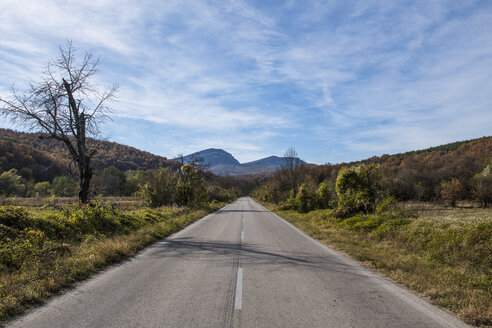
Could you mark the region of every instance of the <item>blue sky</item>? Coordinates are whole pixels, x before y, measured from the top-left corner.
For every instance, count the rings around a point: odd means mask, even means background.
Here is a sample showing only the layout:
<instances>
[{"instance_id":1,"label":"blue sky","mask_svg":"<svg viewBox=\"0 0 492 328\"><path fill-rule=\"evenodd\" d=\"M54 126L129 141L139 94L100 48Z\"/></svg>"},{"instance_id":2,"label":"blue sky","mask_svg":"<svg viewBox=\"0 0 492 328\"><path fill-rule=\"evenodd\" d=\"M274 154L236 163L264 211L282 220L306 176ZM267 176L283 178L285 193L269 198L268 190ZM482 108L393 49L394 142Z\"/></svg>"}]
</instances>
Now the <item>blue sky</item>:
<instances>
[{"instance_id":1,"label":"blue sky","mask_svg":"<svg viewBox=\"0 0 492 328\"><path fill-rule=\"evenodd\" d=\"M244 162L271 155L280 155L292 145L304 160L315 163L334 163L361 159L380 154L401 152L492 134L492 1L366 1L272 1L100 0L96 1L2 0L0 4L0 96L7 96L12 83L22 90L30 79L36 80L48 58L57 57L58 47L71 39L76 47L102 57L96 80L100 86L119 83L118 100L112 104L114 118L105 124L104 131L108 139L168 157L212 147L225 149ZM0 127L12 127L6 120L0 119Z\"/></svg>"}]
</instances>

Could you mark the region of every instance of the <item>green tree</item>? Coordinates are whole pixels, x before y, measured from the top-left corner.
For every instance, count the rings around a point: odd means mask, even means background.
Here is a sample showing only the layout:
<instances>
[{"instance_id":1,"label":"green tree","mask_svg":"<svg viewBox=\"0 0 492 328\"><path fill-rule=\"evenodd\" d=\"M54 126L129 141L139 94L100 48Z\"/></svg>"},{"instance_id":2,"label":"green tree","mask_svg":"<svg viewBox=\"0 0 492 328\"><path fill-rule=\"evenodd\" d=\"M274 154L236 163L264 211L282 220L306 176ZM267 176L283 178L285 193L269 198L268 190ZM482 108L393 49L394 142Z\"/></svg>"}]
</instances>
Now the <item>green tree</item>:
<instances>
[{"instance_id":1,"label":"green tree","mask_svg":"<svg viewBox=\"0 0 492 328\"><path fill-rule=\"evenodd\" d=\"M142 189L142 195L149 206L153 207L157 207L167 205L172 205L175 200L176 187L178 180L177 175L169 168L160 168L162 169L154 170L152 173L149 180L145 183Z\"/></svg>"},{"instance_id":2,"label":"green tree","mask_svg":"<svg viewBox=\"0 0 492 328\"><path fill-rule=\"evenodd\" d=\"M4 172L0 176L0 194L7 196L24 196L26 193L26 187L22 180L21 176L17 174L17 169L12 169Z\"/></svg>"},{"instance_id":3,"label":"green tree","mask_svg":"<svg viewBox=\"0 0 492 328\"><path fill-rule=\"evenodd\" d=\"M153 170L139 170L133 171L128 171L126 172L125 195L136 195L142 192L145 184L152 179L154 172Z\"/></svg>"},{"instance_id":4,"label":"green tree","mask_svg":"<svg viewBox=\"0 0 492 328\"><path fill-rule=\"evenodd\" d=\"M228 202L238 197L239 191L233 188L229 189L225 189L215 185L207 188L207 192L209 201L215 200L219 202Z\"/></svg>"},{"instance_id":5,"label":"green tree","mask_svg":"<svg viewBox=\"0 0 492 328\"><path fill-rule=\"evenodd\" d=\"M374 211L378 202L382 197L384 193L382 185L383 179L379 169L379 165L375 164L369 165L361 165L353 167L345 167L341 168L338 174L336 182L336 190L338 198L338 209L340 214L344 216L358 212L369 213Z\"/></svg>"},{"instance_id":6,"label":"green tree","mask_svg":"<svg viewBox=\"0 0 492 328\"><path fill-rule=\"evenodd\" d=\"M92 183L94 192L98 194L102 194L107 196L111 195L115 196L119 196L123 195L125 191L126 177L123 171L120 170L113 165L101 171L96 173L93 179Z\"/></svg>"},{"instance_id":7,"label":"green tree","mask_svg":"<svg viewBox=\"0 0 492 328\"><path fill-rule=\"evenodd\" d=\"M204 180L199 177L200 169L190 164L186 164L181 167L180 174L180 178L177 184L176 189L176 204L182 206L199 205L207 201L208 197L206 188L206 184Z\"/></svg>"},{"instance_id":8,"label":"green tree","mask_svg":"<svg viewBox=\"0 0 492 328\"><path fill-rule=\"evenodd\" d=\"M55 177L52 182L52 189L53 193L55 196L66 197L70 197L76 195L77 191L77 182L75 178L68 176L58 176L60 177Z\"/></svg>"}]
</instances>

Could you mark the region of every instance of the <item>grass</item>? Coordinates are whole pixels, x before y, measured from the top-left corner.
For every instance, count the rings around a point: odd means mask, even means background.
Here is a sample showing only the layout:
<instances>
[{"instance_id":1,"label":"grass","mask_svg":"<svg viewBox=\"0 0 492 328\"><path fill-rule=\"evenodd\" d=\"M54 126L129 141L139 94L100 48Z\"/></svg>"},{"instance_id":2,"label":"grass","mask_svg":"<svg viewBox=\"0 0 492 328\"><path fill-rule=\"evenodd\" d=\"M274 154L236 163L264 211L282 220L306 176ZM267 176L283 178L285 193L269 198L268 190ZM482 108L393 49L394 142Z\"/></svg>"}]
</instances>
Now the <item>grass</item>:
<instances>
[{"instance_id":1,"label":"grass","mask_svg":"<svg viewBox=\"0 0 492 328\"><path fill-rule=\"evenodd\" d=\"M172 208L121 210L99 199L88 206L71 205L62 207L51 204L34 210L16 206L0 206L0 323L53 295L109 265L132 255L143 248L181 229L209 213L220 208L223 204L216 204L200 209Z\"/></svg>"},{"instance_id":2,"label":"grass","mask_svg":"<svg viewBox=\"0 0 492 328\"><path fill-rule=\"evenodd\" d=\"M61 207L68 206L74 203L78 202L78 197L56 197L52 196L50 197L0 197L0 206L20 206L35 210L47 205L54 207ZM103 196L102 200L113 207L123 210L133 210L146 208L146 204L142 197L104 197Z\"/></svg>"},{"instance_id":3,"label":"grass","mask_svg":"<svg viewBox=\"0 0 492 328\"><path fill-rule=\"evenodd\" d=\"M492 209L461 209L425 206L416 214L407 210L397 210L377 215L359 215L343 220L334 218L331 214L331 210L319 210L304 214L293 211L280 211L270 204L264 204L279 215L309 235L342 252L426 297L433 303L456 314L462 320L470 324L483 327L492 327Z\"/></svg>"},{"instance_id":4,"label":"grass","mask_svg":"<svg viewBox=\"0 0 492 328\"><path fill-rule=\"evenodd\" d=\"M477 207L474 203L462 201L463 202L458 202L457 207L452 207L441 204L410 201L406 202L401 202L400 205L403 208L408 209L415 213L419 217L423 217L431 219L452 221L459 220L457 221L468 220L490 220L492 217L492 209Z\"/></svg>"}]
</instances>

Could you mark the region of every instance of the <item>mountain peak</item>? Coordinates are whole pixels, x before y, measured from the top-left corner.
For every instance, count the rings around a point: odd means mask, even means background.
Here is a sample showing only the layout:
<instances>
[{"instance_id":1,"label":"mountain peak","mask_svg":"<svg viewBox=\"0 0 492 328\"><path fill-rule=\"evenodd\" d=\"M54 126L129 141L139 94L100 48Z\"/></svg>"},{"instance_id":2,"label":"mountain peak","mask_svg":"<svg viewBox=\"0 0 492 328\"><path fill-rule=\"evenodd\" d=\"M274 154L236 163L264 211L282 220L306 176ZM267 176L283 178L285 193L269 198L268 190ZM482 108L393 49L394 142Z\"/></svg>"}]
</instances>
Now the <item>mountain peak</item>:
<instances>
[{"instance_id":1,"label":"mountain peak","mask_svg":"<svg viewBox=\"0 0 492 328\"><path fill-rule=\"evenodd\" d=\"M223 149L210 148L190 154L183 157L185 162L188 163L194 160L199 158L203 159L202 165L210 167L217 165L240 165L239 161L233 157L233 155L223 150Z\"/></svg>"},{"instance_id":2,"label":"mountain peak","mask_svg":"<svg viewBox=\"0 0 492 328\"><path fill-rule=\"evenodd\" d=\"M204 165L206 169L218 175L252 175L262 173L266 173L274 171L281 167L285 160L283 157L273 156L242 164L231 154L223 149L210 148L190 154L183 157L185 163L189 163L199 158L203 159L202 165Z\"/></svg>"}]
</instances>

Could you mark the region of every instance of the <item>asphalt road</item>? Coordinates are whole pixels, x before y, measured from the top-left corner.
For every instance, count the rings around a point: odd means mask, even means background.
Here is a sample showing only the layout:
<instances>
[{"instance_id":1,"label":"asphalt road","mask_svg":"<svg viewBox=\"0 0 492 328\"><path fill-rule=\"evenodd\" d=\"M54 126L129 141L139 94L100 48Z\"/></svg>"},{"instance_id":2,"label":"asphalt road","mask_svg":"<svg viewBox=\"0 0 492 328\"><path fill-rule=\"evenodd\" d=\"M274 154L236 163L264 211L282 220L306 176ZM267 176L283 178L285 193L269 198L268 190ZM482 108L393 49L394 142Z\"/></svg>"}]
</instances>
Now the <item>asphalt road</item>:
<instances>
[{"instance_id":1,"label":"asphalt road","mask_svg":"<svg viewBox=\"0 0 492 328\"><path fill-rule=\"evenodd\" d=\"M379 327L447 327L469 327L450 315L366 269L349 259L315 241L249 198L242 198L217 212L209 215L169 238L163 240L131 259L104 272L11 323L11 327L212 327Z\"/></svg>"}]
</instances>

